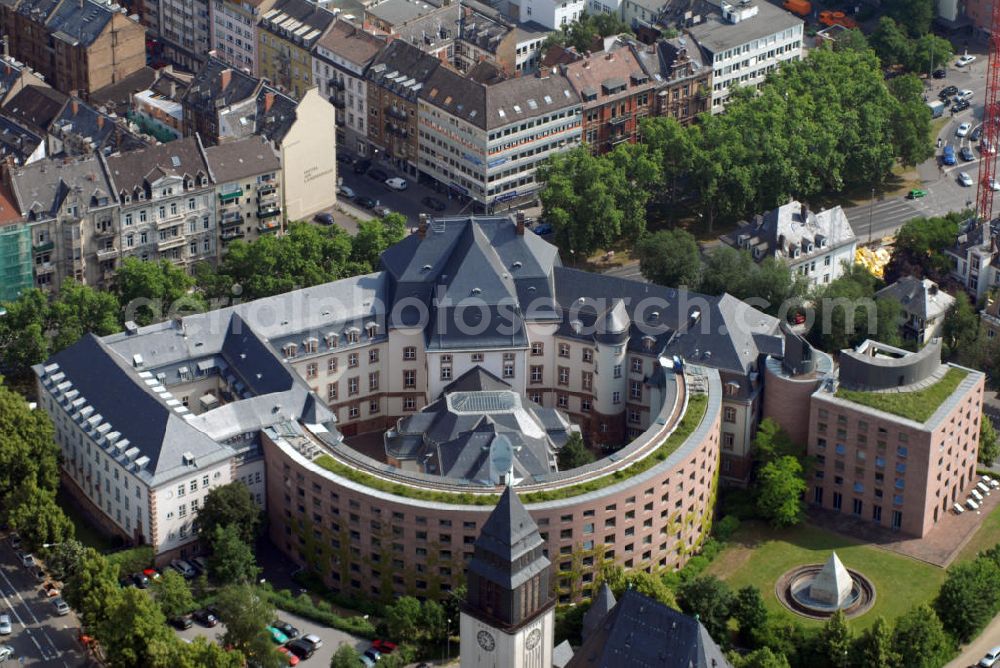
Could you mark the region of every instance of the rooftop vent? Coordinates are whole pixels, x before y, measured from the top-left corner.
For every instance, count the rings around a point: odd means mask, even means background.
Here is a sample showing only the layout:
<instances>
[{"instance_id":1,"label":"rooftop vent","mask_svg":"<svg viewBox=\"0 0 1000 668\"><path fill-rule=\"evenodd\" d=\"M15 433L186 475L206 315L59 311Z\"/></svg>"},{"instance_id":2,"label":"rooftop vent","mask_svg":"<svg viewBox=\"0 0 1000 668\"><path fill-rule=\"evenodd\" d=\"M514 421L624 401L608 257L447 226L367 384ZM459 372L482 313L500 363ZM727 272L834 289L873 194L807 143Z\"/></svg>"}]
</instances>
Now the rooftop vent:
<instances>
[{"instance_id":1,"label":"rooftop vent","mask_svg":"<svg viewBox=\"0 0 1000 668\"><path fill-rule=\"evenodd\" d=\"M189 451L182 454L182 461L183 465L188 466L196 466L196 460L194 454Z\"/></svg>"}]
</instances>

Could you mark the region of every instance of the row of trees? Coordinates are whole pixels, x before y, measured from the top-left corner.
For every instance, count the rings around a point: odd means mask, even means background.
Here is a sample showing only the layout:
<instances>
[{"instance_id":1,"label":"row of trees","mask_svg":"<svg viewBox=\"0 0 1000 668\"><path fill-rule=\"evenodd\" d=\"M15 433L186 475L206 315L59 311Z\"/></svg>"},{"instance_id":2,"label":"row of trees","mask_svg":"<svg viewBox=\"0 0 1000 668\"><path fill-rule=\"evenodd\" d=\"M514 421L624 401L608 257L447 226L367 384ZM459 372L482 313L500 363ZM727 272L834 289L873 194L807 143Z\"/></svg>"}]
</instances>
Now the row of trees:
<instances>
[{"instance_id":1,"label":"row of trees","mask_svg":"<svg viewBox=\"0 0 1000 668\"><path fill-rule=\"evenodd\" d=\"M890 16L881 18L876 29L869 38L869 42L879 57L884 68L902 67L914 73L928 73L930 69L947 68L954 53L951 42L928 32L912 38L907 32L906 26L898 23ZM855 30L854 40L864 40L863 36Z\"/></svg>"},{"instance_id":2,"label":"row of trees","mask_svg":"<svg viewBox=\"0 0 1000 668\"><path fill-rule=\"evenodd\" d=\"M644 232L648 204L657 203L668 216L672 214L680 189L699 192L699 209L710 233L715 219L733 220L773 208L793 196L804 199L861 185L881 185L897 160L911 166L931 156L930 112L924 103L922 85L915 76L902 76L885 83L876 53L862 43L858 48L813 50L803 61L787 63L771 75L760 91L742 89L734 92L723 115L704 115L696 125L684 128L673 119L658 117L643 120L639 144L618 147L606 156L591 156L585 146L553 157L539 173L546 185L541 194L545 219L553 224L558 245L583 258L622 239L638 240Z\"/></svg>"},{"instance_id":3,"label":"row of trees","mask_svg":"<svg viewBox=\"0 0 1000 668\"><path fill-rule=\"evenodd\" d=\"M292 223L284 237L264 236L252 242L234 241L217 270L205 264L196 268L197 277L193 277L169 261L147 262L127 257L116 274L113 292L101 292L70 280L62 284L59 292L51 295L35 288L25 292L16 300L0 304L8 311L0 320L0 372L22 380L29 376L31 368L90 332L101 337L121 330L124 321L132 320L142 325L185 314L228 305L233 299L251 300L367 272L376 269L380 253L407 235L407 220L398 213L359 223L358 233L352 237L336 225L322 228L306 223Z\"/></svg>"}]
</instances>

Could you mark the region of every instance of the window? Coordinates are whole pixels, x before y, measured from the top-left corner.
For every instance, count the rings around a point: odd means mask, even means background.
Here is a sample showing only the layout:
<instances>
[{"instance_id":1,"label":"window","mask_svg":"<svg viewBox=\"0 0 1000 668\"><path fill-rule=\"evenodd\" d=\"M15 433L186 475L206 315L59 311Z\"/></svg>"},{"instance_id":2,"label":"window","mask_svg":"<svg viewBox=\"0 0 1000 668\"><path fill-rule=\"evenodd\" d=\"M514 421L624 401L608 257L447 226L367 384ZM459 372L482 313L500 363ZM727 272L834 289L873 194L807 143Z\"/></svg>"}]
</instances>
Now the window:
<instances>
[{"instance_id":1,"label":"window","mask_svg":"<svg viewBox=\"0 0 1000 668\"><path fill-rule=\"evenodd\" d=\"M415 398L411 396L404 397L403 405L404 411L412 411L416 410L416 403Z\"/></svg>"},{"instance_id":2,"label":"window","mask_svg":"<svg viewBox=\"0 0 1000 668\"><path fill-rule=\"evenodd\" d=\"M568 396L564 394L557 395L557 403L558 407L564 409L568 407Z\"/></svg>"},{"instance_id":3,"label":"window","mask_svg":"<svg viewBox=\"0 0 1000 668\"><path fill-rule=\"evenodd\" d=\"M352 377L348 379L348 392L349 396L357 395L359 392L359 381L358 377Z\"/></svg>"},{"instance_id":4,"label":"window","mask_svg":"<svg viewBox=\"0 0 1000 668\"><path fill-rule=\"evenodd\" d=\"M348 368L357 368L359 365L359 357L358 353L350 353L348 356Z\"/></svg>"},{"instance_id":5,"label":"window","mask_svg":"<svg viewBox=\"0 0 1000 668\"><path fill-rule=\"evenodd\" d=\"M736 423L736 409L732 407L724 407L724 421L728 423Z\"/></svg>"},{"instance_id":6,"label":"window","mask_svg":"<svg viewBox=\"0 0 1000 668\"><path fill-rule=\"evenodd\" d=\"M593 382L593 374L590 372L582 372L581 377L582 385L583 389L588 391L592 390Z\"/></svg>"},{"instance_id":7,"label":"window","mask_svg":"<svg viewBox=\"0 0 1000 668\"><path fill-rule=\"evenodd\" d=\"M563 343L559 343L559 357L569 358L570 354L570 348L569 344Z\"/></svg>"},{"instance_id":8,"label":"window","mask_svg":"<svg viewBox=\"0 0 1000 668\"><path fill-rule=\"evenodd\" d=\"M507 379L514 378L515 374L515 364L513 359L505 359L503 362L503 369L502 376Z\"/></svg>"},{"instance_id":9,"label":"window","mask_svg":"<svg viewBox=\"0 0 1000 668\"><path fill-rule=\"evenodd\" d=\"M452 355L442 355L440 365L440 380L450 380L452 377Z\"/></svg>"},{"instance_id":10,"label":"window","mask_svg":"<svg viewBox=\"0 0 1000 668\"><path fill-rule=\"evenodd\" d=\"M569 371L568 367L561 367L561 365L558 369L558 385L569 385Z\"/></svg>"},{"instance_id":11,"label":"window","mask_svg":"<svg viewBox=\"0 0 1000 668\"><path fill-rule=\"evenodd\" d=\"M403 360L407 361L416 360L416 347L412 346L408 346L403 348Z\"/></svg>"},{"instance_id":12,"label":"window","mask_svg":"<svg viewBox=\"0 0 1000 668\"><path fill-rule=\"evenodd\" d=\"M722 433L722 439L723 449L731 452L734 448L734 434L726 432Z\"/></svg>"},{"instance_id":13,"label":"window","mask_svg":"<svg viewBox=\"0 0 1000 668\"><path fill-rule=\"evenodd\" d=\"M612 394L612 403L615 404L620 404L621 402L621 392L619 391L614 391Z\"/></svg>"},{"instance_id":14,"label":"window","mask_svg":"<svg viewBox=\"0 0 1000 668\"><path fill-rule=\"evenodd\" d=\"M332 357L328 359L328 373L332 374L337 372L338 362L337 357Z\"/></svg>"},{"instance_id":15,"label":"window","mask_svg":"<svg viewBox=\"0 0 1000 668\"><path fill-rule=\"evenodd\" d=\"M411 369L403 371L403 383L405 389L414 389L416 386L416 371Z\"/></svg>"},{"instance_id":16,"label":"window","mask_svg":"<svg viewBox=\"0 0 1000 668\"><path fill-rule=\"evenodd\" d=\"M379 372L369 372L369 391L377 391L379 387Z\"/></svg>"},{"instance_id":17,"label":"window","mask_svg":"<svg viewBox=\"0 0 1000 668\"><path fill-rule=\"evenodd\" d=\"M617 379L622 377L622 364L616 364L613 368L613 377Z\"/></svg>"},{"instance_id":18,"label":"window","mask_svg":"<svg viewBox=\"0 0 1000 668\"><path fill-rule=\"evenodd\" d=\"M327 386L327 402L333 402L337 400L338 393L337 388L337 383L329 383Z\"/></svg>"},{"instance_id":19,"label":"window","mask_svg":"<svg viewBox=\"0 0 1000 668\"><path fill-rule=\"evenodd\" d=\"M348 415L349 419L358 418L360 413L358 406L350 406L348 410Z\"/></svg>"},{"instance_id":20,"label":"window","mask_svg":"<svg viewBox=\"0 0 1000 668\"><path fill-rule=\"evenodd\" d=\"M379 413L380 409L380 404L378 400L371 400L369 403L369 414L375 414Z\"/></svg>"},{"instance_id":21,"label":"window","mask_svg":"<svg viewBox=\"0 0 1000 668\"><path fill-rule=\"evenodd\" d=\"M531 344L531 356L542 356L544 352L544 344L541 342L535 342Z\"/></svg>"},{"instance_id":22,"label":"window","mask_svg":"<svg viewBox=\"0 0 1000 668\"><path fill-rule=\"evenodd\" d=\"M479 352L477 353L471 353L470 358L471 363L483 363L485 358L484 353Z\"/></svg>"},{"instance_id":23,"label":"window","mask_svg":"<svg viewBox=\"0 0 1000 668\"><path fill-rule=\"evenodd\" d=\"M641 358L636 358L634 356L631 360L631 371L634 373L641 373L643 369L643 366Z\"/></svg>"},{"instance_id":24,"label":"window","mask_svg":"<svg viewBox=\"0 0 1000 668\"><path fill-rule=\"evenodd\" d=\"M639 381L630 381L630 399L638 400L642 400L642 383Z\"/></svg>"},{"instance_id":25,"label":"window","mask_svg":"<svg viewBox=\"0 0 1000 668\"><path fill-rule=\"evenodd\" d=\"M378 363L379 359L379 349L375 348L369 350L369 363L373 364Z\"/></svg>"},{"instance_id":26,"label":"window","mask_svg":"<svg viewBox=\"0 0 1000 668\"><path fill-rule=\"evenodd\" d=\"M589 348L582 348L582 358L583 362L588 363L593 363L593 349Z\"/></svg>"},{"instance_id":27,"label":"window","mask_svg":"<svg viewBox=\"0 0 1000 668\"><path fill-rule=\"evenodd\" d=\"M530 367L530 383L541 383L543 374L543 367L534 365Z\"/></svg>"},{"instance_id":28,"label":"window","mask_svg":"<svg viewBox=\"0 0 1000 668\"><path fill-rule=\"evenodd\" d=\"M591 410L591 401L588 399L581 399L581 411L588 414Z\"/></svg>"}]
</instances>

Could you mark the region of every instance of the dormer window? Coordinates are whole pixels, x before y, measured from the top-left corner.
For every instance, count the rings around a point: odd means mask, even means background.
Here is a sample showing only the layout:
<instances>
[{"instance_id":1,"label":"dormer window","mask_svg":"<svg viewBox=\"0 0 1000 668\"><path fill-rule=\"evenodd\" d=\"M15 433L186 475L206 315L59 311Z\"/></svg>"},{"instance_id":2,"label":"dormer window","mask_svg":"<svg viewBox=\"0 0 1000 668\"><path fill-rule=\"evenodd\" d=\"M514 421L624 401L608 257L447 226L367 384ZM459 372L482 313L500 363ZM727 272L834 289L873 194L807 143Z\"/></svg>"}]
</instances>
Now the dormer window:
<instances>
[{"instance_id":1,"label":"dormer window","mask_svg":"<svg viewBox=\"0 0 1000 668\"><path fill-rule=\"evenodd\" d=\"M297 350L298 346L293 343L288 343L283 348L283 353L286 358L294 358L297 354Z\"/></svg>"},{"instance_id":2,"label":"dormer window","mask_svg":"<svg viewBox=\"0 0 1000 668\"><path fill-rule=\"evenodd\" d=\"M810 242L807 246L806 251L808 253L812 253L814 250L814 245L811 243Z\"/></svg>"},{"instance_id":3,"label":"dormer window","mask_svg":"<svg viewBox=\"0 0 1000 668\"><path fill-rule=\"evenodd\" d=\"M353 344L358 343L359 339L359 330L356 328L351 328L346 333L346 339L349 344Z\"/></svg>"},{"instance_id":4,"label":"dormer window","mask_svg":"<svg viewBox=\"0 0 1000 668\"><path fill-rule=\"evenodd\" d=\"M339 336L335 333L327 333L324 338L327 348L335 348L338 346L338 342Z\"/></svg>"},{"instance_id":5,"label":"dormer window","mask_svg":"<svg viewBox=\"0 0 1000 668\"><path fill-rule=\"evenodd\" d=\"M645 351L652 351L655 345L656 341L654 337L649 336L645 336L642 340L642 346Z\"/></svg>"},{"instance_id":6,"label":"dormer window","mask_svg":"<svg viewBox=\"0 0 1000 668\"><path fill-rule=\"evenodd\" d=\"M792 257L794 258L798 258L800 256L801 252L799 248L795 248L792 253Z\"/></svg>"},{"instance_id":7,"label":"dormer window","mask_svg":"<svg viewBox=\"0 0 1000 668\"><path fill-rule=\"evenodd\" d=\"M366 326L366 331L369 338L373 338L377 335L378 331L378 325L375 323L368 323Z\"/></svg>"},{"instance_id":8,"label":"dormer window","mask_svg":"<svg viewBox=\"0 0 1000 668\"><path fill-rule=\"evenodd\" d=\"M318 348L318 340L315 338L310 338L303 342L304 353L316 353Z\"/></svg>"}]
</instances>

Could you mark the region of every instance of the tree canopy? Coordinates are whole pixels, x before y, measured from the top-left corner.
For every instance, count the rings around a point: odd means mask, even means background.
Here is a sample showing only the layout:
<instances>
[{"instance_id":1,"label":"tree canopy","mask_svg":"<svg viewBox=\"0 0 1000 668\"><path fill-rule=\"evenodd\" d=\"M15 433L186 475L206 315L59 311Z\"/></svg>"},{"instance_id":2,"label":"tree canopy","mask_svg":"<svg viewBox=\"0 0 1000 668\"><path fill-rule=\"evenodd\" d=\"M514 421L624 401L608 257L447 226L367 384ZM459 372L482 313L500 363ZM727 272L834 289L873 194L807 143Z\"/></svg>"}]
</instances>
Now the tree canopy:
<instances>
[{"instance_id":1,"label":"tree canopy","mask_svg":"<svg viewBox=\"0 0 1000 668\"><path fill-rule=\"evenodd\" d=\"M914 276L918 278L929 278L941 284L946 283L953 262L943 251L953 245L958 235L959 224L968 217L969 212L952 212L943 217L915 218L905 223L896 234L890 261L884 272L885 281L890 284L905 276Z\"/></svg>"},{"instance_id":2,"label":"tree canopy","mask_svg":"<svg viewBox=\"0 0 1000 668\"><path fill-rule=\"evenodd\" d=\"M257 566L252 545L244 541L240 526L233 524L221 525L217 524L211 536L210 544L212 552L208 560L209 573L215 582L222 585L231 584L243 584L255 582L260 570Z\"/></svg>"},{"instance_id":3,"label":"tree canopy","mask_svg":"<svg viewBox=\"0 0 1000 668\"><path fill-rule=\"evenodd\" d=\"M718 642L725 644L727 639L727 626L733 600L733 595L727 584L716 577L708 575L701 575L693 579L682 583L677 592L677 598L682 611L690 615L698 615L699 619L711 636Z\"/></svg>"},{"instance_id":4,"label":"tree canopy","mask_svg":"<svg viewBox=\"0 0 1000 668\"><path fill-rule=\"evenodd\" d=\"M635 247L635 254L638 258L643 276L654 283L670 287L693 287L698 285L701 272L701 261L699 249L695 238L685 230L676 229L667 231L659 231L642 238Z\"/></svg>"},{"instance_id":5,"label":"tree canopy","mask_svg":"<svg viewBox=\"0 0 1000 668\"><path fill-rule=\"evenodd\" d=\"M231 483L212 488L206 497L197 517L199 537L211 544L215 537L216 528L230 526L235 527L241 540L248 544L253 543L261 526L262 514L260 509L253 500L250 490L245 484L236 481Z\"/></svg>"},{"instance_id":6,"label":"tree canopy","mask_svg":"<svg viewBox=\"0 0 1000 668\"><path fill-rule=\"evenodd\" d=\"M783 456L766 464L759 472L757 495L757 509L761 516L776 527L791 526L800 522L804 513L804 502L801 497L808 490L803 475L803 468L798 459L791 456Z\"/></svg>"},{"instance_id":7,"label":"tree canopy","mask_svg":"<svg viewBox=\"0 0 1000 668\"><path fill-rule=\"evenodd\" d=\"M591 463L596 460L593 453L587 448L583 441L582 437L577 431L571 434L566 443L558 452L557 457L559 469L564 471Z\"/></svg>"},{"instance_id":8,"label":"tree canopy","mask_svg":"<svg viewBox=\"0 0 1000 668\"><path fill-rule=\"evenodd\" d=\"M166 259L158 262L144 261L135 257L126 257L117 271L114 280L115 289L125 320L132 320L142 326L178 315L206 310L206 304L200 294L192 291L196 281L184 269Z\"/></svg>"}]
</instances>

